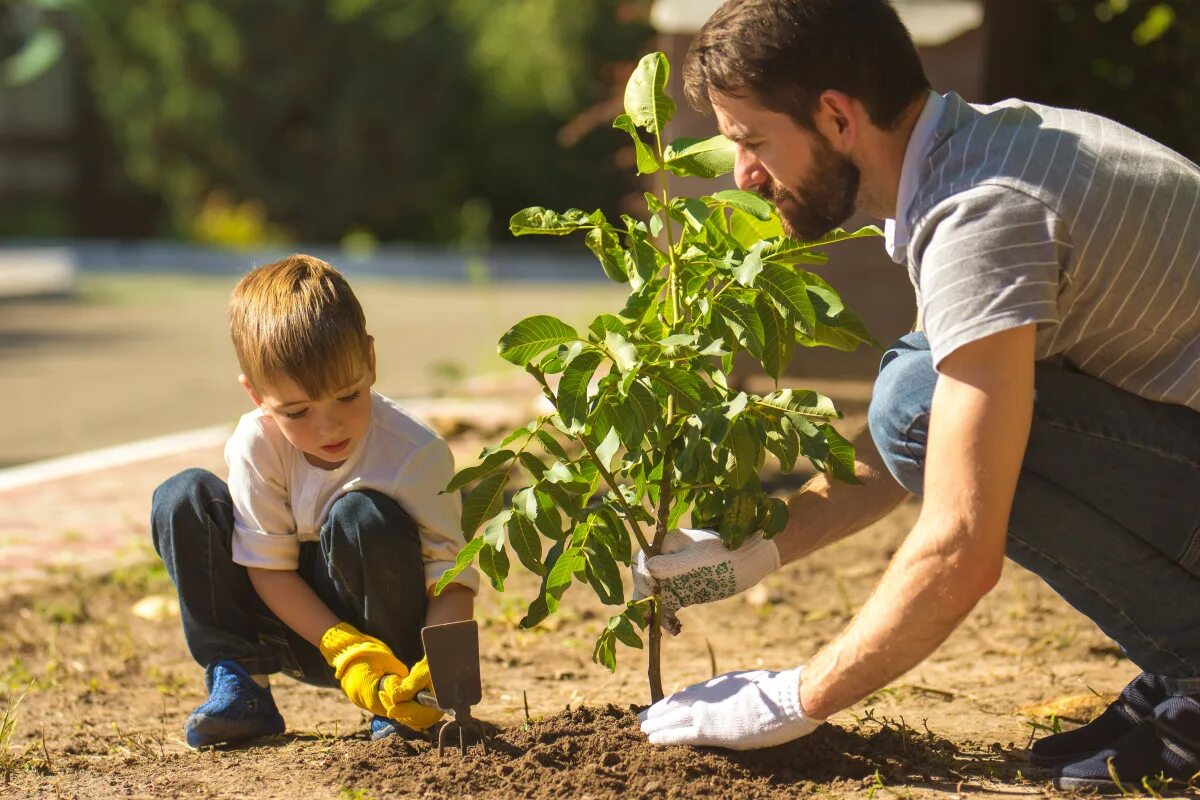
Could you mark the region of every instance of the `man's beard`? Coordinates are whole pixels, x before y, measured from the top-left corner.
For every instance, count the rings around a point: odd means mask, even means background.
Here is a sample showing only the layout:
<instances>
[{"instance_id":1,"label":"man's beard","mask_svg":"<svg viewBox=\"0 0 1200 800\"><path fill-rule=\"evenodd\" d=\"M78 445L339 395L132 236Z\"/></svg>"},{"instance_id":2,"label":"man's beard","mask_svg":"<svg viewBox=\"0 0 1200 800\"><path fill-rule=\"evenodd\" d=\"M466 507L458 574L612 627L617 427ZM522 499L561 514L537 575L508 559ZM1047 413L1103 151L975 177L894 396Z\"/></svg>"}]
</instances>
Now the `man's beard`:
<instances>
[{"instance_id":1,"label":"man's beard","mask_svg":"<svg viewBox=\"0 0 1200 800\"><path fill-rule=\"evenodd\" d=\"M860 179L860 170L850 159L837 152L818 134L813 166L803 183L791 190L769 179L757 189L758 193L775 204L787 235L801 241L812 241L818 239L850 218L855 211Z\"/></svg>"}]
</instances>

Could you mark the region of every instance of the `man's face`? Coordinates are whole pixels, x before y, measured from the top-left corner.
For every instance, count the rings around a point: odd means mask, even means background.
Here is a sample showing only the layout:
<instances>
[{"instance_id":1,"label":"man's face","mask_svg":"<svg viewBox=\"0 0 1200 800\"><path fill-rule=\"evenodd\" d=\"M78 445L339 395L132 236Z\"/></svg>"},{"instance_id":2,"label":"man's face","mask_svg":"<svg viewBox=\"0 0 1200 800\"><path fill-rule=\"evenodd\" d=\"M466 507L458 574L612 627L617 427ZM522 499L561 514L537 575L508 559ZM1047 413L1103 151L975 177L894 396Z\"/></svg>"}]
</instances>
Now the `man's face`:
<instances>
[{"instance_id":1,"label":"man's face","mask_svg":"<svg viewBox=\"0 0 1200 800\"><path fill-rule=\"evenodd\" d=\"M711 97L720 130L736 147L735 181L740 188L756 192L775 203L787 234L802 241L815 240L846 221L856 211L860 177L859 169L849 157L837 152L821 133L803 128L789 116L765 109L752 100L715 93Z\"/></svg>"},{"instance_id":2,"label":"man's face","mask_svg":"<svg viewBox=\"0 0 1200 800\"><path fill-rule=\"evenodd\" d=\"M271 417L289 442L303 453L310 464L325 469L333 469L346 460L363 441L371 423L371 389L375 380L374 356L372 347L371 364L365 364L357 380L323 397L312 398L294 381L287 377L280 377L257 392L243 379L243 383L258 406Z\"/></svg>"}]
</instances>

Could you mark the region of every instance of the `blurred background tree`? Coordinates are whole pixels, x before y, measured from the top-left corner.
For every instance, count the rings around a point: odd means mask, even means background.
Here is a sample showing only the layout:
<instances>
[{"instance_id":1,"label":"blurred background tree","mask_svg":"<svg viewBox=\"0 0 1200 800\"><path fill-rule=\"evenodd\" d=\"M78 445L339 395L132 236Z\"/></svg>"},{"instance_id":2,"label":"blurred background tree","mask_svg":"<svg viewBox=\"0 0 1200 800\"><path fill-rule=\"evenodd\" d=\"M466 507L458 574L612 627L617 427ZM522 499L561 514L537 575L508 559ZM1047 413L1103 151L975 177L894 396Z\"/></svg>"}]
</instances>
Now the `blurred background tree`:
<instances>
[{"instance_id":1,"label":"blurred background tree","mask_svg":"<svg viewBox=\"0 0 1200 800\"><path fill-rule=\"evenodd\" d=\"M988 95L993 100L1015 96L1046 103L1085 109L1117 120L1164 143L1196 162L1200 160L1200 0L988 0L987 19L989 28Z\"/></svg>"},{"instance_id":2,"label":"blurred background tree","mask_svg":"<svg viewBox=\"0 0 1200 800\"><path fill-rule=\"evenodd\" d=\"M513 211L531 204L562 205L570 200L610 208L633 187L611 157L624 144L612 131L579 129L580 115L610 97L651 41L647 2L629 0L230 0L80 0L72 4L91 90L126 172L139 186L163 197L169 228L204 240L225 229L253 238L287 237L303 241L339 241L346 237L440 242L461 238L465 207L486 207L497 233Z\"/></svg>"}]
</instances>

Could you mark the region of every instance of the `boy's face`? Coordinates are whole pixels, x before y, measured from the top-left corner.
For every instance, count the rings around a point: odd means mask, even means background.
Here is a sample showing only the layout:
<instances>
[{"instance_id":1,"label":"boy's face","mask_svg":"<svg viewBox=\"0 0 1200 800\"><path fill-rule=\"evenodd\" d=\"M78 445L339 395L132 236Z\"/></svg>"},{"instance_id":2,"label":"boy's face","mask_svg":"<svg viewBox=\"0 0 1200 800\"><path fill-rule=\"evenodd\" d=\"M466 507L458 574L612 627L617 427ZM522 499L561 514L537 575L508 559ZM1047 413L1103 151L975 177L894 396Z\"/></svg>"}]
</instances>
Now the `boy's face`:
<instances>
[{"instance_id":1,"label":"boy's face","mask_svg":"<svg viewBox=\"0 0 1200 800\"><path fill-rule=\"evenodd\" d=\"M369 363L364 364L359 376L354 382L324 397L312 398L290 378L282 377L257 392L243 374L238 378L255 403L273 419L287 440L304 454L309 463L323 469L332 469L344 462L365 437L371 422L371 389L376 379L374 347L370 342Z\"/></svg>"}]
</instances>

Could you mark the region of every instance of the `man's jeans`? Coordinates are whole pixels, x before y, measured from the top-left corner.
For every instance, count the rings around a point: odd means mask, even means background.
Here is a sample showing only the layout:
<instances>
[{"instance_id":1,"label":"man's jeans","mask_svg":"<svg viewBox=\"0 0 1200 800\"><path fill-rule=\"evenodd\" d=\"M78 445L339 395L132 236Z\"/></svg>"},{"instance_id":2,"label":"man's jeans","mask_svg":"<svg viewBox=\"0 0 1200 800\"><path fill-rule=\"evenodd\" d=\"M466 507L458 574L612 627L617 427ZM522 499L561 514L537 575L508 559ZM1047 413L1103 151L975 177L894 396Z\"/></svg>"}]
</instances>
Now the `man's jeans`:
<instances>
[{"instance_id":1,"label":"man's jeans","mask_svg":"<svg viewBox=\"0 0 1200 800\"><path fill-rule=\"evenodd\" d=\"M233 508L227 485L209 471L191 468L167 480L153 493L152 530L154 545L179 593L184 638L194 659L203 667L224 658L238 662L251 674L267 674L282 671L307 683L325 686L338 685L321 652L285 625L265 605L250 582L246 569L232 560ZM423 656L420 634L426 610L424 575L417 525L394 500L375 491L347 492L333 504L318 541L301 543L298 573L338 618L385 642L402 662L410 666Z\"/></svg>"},{"instance_id":2,"label":"man's jeans","mask_svg":"<svg viewBox=\"0 0 1200 800\"><path fill-rule=\"evenodd\" d=\"M1007 556L1043 579L1066 601L1097 624L1144 671L1173 678L1178 692L1200 694L1200 413L1183 406L1151 402L1083 374L1040 363L1036 365L1033 425L1010 515ZM928 424L936 375L925 335L915 332L900 339L884 354L869 411L870 432L888 468L902 485L917 496L922 494Z\"/></svg>"}]
</instances>

